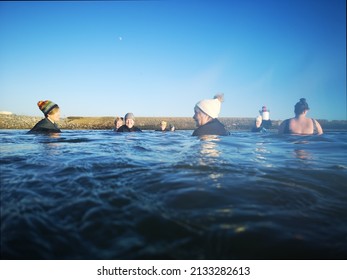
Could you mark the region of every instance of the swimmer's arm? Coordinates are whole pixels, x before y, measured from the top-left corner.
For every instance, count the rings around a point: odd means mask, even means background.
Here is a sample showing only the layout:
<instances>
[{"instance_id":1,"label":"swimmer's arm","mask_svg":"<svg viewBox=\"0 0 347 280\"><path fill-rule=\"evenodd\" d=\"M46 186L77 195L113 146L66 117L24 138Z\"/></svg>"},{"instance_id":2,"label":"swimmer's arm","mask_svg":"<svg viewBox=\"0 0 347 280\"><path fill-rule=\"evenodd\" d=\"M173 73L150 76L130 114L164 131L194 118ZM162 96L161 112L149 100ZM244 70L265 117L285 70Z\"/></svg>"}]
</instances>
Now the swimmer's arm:
<instances>
[{"instance_id":1,"label":"swimmer's arm","mask_svg":"<svg viewBox=\"0 0 347 280\"><path fill-rule=\"evenodd\" d=\"M318 134L323 134L323 130L321 126L318 121L314 120L316 125Z\"/></svg>"}]
</instances>

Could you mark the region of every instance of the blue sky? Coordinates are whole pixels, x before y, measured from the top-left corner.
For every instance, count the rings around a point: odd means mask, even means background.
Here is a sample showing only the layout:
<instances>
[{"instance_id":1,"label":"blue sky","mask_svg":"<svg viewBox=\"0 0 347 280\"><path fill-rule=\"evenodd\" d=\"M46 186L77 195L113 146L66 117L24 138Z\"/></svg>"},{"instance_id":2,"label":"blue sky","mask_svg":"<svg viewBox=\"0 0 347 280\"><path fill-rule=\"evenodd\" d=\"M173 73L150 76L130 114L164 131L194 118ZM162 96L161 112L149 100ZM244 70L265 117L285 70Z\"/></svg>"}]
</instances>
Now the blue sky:
<instances>
[{"instance_id":1,"label":"blue sky","mask_svg":"<svg viewBox=\"0 0 347 280\"><path fill-rule=\"evenodd\" d=\"M201 99L212 98L218 91L226 94L220 117L256 117L263 104L270 109L270 117L275 120L292 117L295 103L302 97L306 98L310 108L309 116L321 119L335 120L346 119L346 0L310 0L278 1L274 0L186 1L167 0L163 1L114 1L0 2L0 111L10 111L16 114L41 116L36 101L49 99L60 105L62 116L114 116L132 112L137 116L192 116L194 105Z\"/></svg>"}]
</instances>

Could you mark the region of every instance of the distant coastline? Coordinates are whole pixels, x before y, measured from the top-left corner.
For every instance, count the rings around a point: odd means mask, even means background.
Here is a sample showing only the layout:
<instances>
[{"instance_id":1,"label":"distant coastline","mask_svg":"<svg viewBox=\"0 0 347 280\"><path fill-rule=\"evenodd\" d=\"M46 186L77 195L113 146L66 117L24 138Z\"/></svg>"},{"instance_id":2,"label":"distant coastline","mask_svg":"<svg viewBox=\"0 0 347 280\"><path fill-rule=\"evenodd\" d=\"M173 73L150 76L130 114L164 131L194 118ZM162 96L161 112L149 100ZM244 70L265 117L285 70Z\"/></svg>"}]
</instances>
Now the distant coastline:
<instances>
[{"instance_id":1,"label":"distant coastline","mask_svg":"<svg viewBox=\"0 0 347 280\"><path fill-rule=\"evenodd\" d=\"M58 124L61 129L71 130L92 129L109 130L114 128L114 117L88 117L72 116L70 117L62 118ZM136 117L136 125L143 130L154 130L159 128L159 124L162 119L173 125L179 130L191 130L195 129L195 123L192 117ZM42 117L27 116L11 114L0 114L0 129L31 129ZM222 123L226 126L228 130L250 130L254 124L254 118L225 117L227 118L219 118ZM325 130L347 130L347 120L335 120L331 121L325 120L318 120ZM272 129L277 129L282 120L272 120L273 125Z\"/></svg>"}]
</instances>

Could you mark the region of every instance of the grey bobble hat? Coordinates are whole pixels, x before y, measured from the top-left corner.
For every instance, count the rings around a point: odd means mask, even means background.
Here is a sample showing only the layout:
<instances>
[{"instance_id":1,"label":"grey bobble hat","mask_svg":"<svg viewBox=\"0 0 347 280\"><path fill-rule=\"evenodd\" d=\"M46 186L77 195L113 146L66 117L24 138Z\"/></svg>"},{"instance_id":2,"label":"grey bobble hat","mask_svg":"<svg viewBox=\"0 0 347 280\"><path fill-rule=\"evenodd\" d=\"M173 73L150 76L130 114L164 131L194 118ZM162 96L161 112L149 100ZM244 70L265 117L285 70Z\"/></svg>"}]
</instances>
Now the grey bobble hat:
<instances>
[{"instance_id":1,"label":"grey bobble hat","mask_svg":"<svg viewBox=\"0 0 347 280\"><path fill-rule=\"evenodd\" d=\"M130 119L136 120L135 119L134 114L132 113L127 113L124 118L125 120Z\"/></svg>"}]
</instances>

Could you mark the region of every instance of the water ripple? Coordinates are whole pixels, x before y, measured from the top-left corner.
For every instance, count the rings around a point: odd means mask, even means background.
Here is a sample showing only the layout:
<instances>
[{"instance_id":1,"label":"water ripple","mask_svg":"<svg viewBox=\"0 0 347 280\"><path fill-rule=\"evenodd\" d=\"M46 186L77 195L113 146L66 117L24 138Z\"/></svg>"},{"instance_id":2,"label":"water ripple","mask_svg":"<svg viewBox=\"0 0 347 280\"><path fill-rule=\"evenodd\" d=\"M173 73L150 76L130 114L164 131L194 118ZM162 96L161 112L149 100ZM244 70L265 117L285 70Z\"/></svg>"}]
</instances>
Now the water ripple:
<instances>
[{"instance_id":1,"label":"water ripple","mask_svg":"<svg viewBox=\"0 0 347 280\"><path fill-rule=\"evenodd\" d=\"M177 131L173 133L162 133L150 132L123 134L106 131L66 131L55 137L44 135L26 135L24 131L2 131L1 136L1 213L2 258L7 259L272 259L276 258L293 259L343 259L347 257L346 239L347 161L345 156L347 132L333 133L315 137L284 136L273 133L261 134L237 132L225 137L191 137L191 131Z\"/></svg>"}]
</instances>

